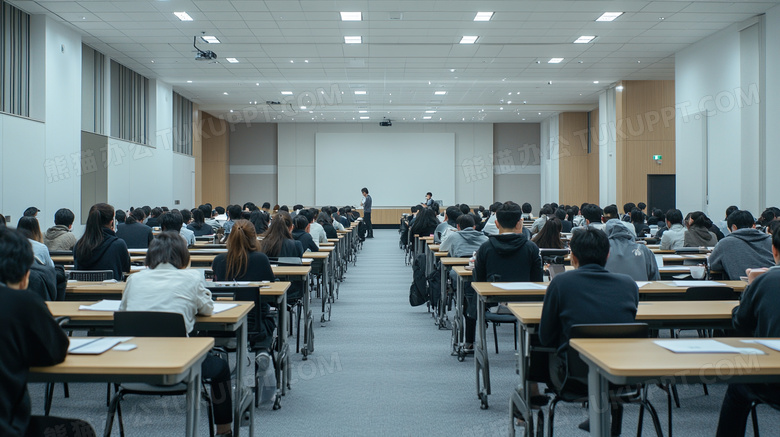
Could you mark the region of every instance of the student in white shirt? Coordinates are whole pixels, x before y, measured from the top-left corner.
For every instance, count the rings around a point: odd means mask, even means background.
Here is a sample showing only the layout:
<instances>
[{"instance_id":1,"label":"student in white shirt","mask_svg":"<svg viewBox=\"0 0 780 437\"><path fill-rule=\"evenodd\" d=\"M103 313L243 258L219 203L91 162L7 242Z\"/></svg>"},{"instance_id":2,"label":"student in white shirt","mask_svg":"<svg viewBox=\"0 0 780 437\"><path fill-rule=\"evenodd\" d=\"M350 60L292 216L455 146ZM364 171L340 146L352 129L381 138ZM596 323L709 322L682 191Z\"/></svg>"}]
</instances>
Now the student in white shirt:
<instances>
[{"instance_id":1,"label":"student in white shirt","mask_svg":"<svg viewBox=\"0 0 780 437\"><path fill-rule=\"evenodd\" d=\"M181 232L185 228L183 225L183 219L181 213L177 211L170 211L162 214L160 219L161 223L161 231L173 231L179 234L185 242L187 246L191 246L195 244L194 232L187 230L190 233L186 235Z\"/></svg>"},{"instance_id":2,"label":"student in white shirt","mask_svg":"<svg viewBox=\"0 0 780 437\"><path fill-rule=\"evenodd\" d=\"M299 211L299 215L303 215L309 220L310 226L309 233L310 233L315 244L319 249L320 243L327 243L327 236L325 231L323 227L318 223L315 220L319 212L319 211L313 208L311 209L303 209Z\"/></svg>"},{"instance_id":3,"label":"student in white shirt","mask_svg":"<svg viewBox=\"0 0 780 437\"><path fill-rule=\"evenodd\" d=\"M128 279L120 305L120 311L154 311L178 313L183 315L187 332L193 331L196 315L210 316L213 312L213 303L210 292L206 287L204 270L187 269L190 261L190 256L184 241L176 231L164 231L149 244L145 263L148 268L132 275ZM211 395L218 437L231 435L232 415L232 402L230 368L226 361L214 355L208 354L202 365L202 377L211 380Z\"/></svg>"}]
</instances>

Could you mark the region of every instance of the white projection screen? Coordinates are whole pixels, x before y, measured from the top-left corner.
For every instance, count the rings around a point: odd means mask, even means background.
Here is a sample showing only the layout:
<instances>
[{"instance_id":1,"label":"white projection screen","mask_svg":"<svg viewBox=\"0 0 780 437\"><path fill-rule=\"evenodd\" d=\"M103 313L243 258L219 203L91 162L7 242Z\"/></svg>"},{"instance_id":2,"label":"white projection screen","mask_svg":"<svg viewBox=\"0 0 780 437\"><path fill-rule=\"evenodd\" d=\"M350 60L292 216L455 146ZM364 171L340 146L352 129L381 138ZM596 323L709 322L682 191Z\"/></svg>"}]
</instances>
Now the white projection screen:
<instances>
[{"instance_id":1,"label":"white projection screen","mask_svg":"<svg viewBox=\"0 0 780 437\"><path fill-rule=\"evenodd\" d=\"M315 201L318 206L331 205L335 206L352 205L359 206L361 187L367 187L373 200L373 207L407 207L422 202L427 192L432 192L435 200L442 200L445 205L454 203L455 143L454 133L317 133L315 139L315 174L316 186Z\"/></svg>"}]
</instances>

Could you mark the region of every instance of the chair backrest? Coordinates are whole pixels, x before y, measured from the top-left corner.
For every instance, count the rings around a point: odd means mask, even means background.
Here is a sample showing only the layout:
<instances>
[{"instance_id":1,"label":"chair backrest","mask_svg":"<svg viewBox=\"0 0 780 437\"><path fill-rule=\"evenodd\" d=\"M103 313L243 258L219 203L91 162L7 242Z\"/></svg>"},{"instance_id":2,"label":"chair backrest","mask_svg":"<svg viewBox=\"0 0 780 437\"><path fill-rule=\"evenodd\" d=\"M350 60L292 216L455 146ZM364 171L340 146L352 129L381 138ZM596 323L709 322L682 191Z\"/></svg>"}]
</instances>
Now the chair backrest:
<instances>
[{"instance_id":1,"label":"chair backrest","mask_svg":"<svg viewBox=\"0 0 780 437\"><path fill-rule=\"evenodd\" d=\"M683 247L675 249L675 253L678 254L696 254L700 253L700 248L698 247Z\"/></svg>"},{"instance_id":2,"label":"chair backrest","mask_svg":"<svg viewBox=\"0 0 780 437\"><path fill-rule=\"evenodd\" d=\"M259 287L228 287L227 291L232 292L233 298L236 301L248 301L254 303L254 307L247 316L248 332L248 337L251 338L258 334L262 334L262 329L260 324L263 318Z\"/></svg>"},{"instance_id":3,"label":"chair backrest","mask_svg":"<svg viewBox=\"0 0 780 437\"><path fill-rule=\"evenodd\" d=\"M650 333L648 325L644 323L627 323L623 324L585 324L573 325L569 332L569 338L648 338ZM582 381L586 381L588 376L588 365L583 362L576 350L569 348L567 355L567 377Z\"/></svg>"},{"instance_id":4,"label":"chair backrest","mask_svg":"<svg viewBox=\"0 0 780 437\"><path fill-rule=\"evenodd\" d=\"M686 290L684 297L685 300L697 301L720 300L734 300L738 298L732 287L713 287L703 286L701 287L691 287Z\"/></svg>"},{"instance_id":5,"label":"chair backrest","mask_svg":"<svg viewBox=\"0 0 780 437\"><path fill-rule=\"evenodd\" d=\"M119 311L114 313L114 335L119 336L152 337L187 337L187 332L183 315L178 313L150 311Z\"/></svg>"},{"instance_id":6,"label":"chair backrest","mask_svg":"<svg viewBox=\"0 0 780 437\"><path fill-rule=\"evenodd\" d=\"M113 271L109 270L94 270L90 271L86 270L70 270L68 278L69 280L84 281L97 282L114 279L114 275Z\"/></svg>"}]
</instances>

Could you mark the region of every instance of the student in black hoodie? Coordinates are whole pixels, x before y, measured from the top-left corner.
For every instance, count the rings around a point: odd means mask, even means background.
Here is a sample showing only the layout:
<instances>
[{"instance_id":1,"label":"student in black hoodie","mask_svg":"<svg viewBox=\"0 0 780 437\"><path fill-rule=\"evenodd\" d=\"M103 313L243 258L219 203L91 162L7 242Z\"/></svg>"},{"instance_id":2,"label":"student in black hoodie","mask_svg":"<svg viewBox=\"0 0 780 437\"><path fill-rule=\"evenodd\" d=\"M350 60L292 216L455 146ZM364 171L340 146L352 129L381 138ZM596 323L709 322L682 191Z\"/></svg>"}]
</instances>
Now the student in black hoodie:
<instances>
[{"instance_id":1,"label":"student in black hoodie","mask_svg":"<svg viewBox=\"0 0 780 437\"><path fill-rule=\"evenodd\" d=\"M302 243L304 251L308 250L314 252L319 251L319 247L315 244L311 235L308 231L310 223L308 218L304 215L298 214L293 220L295 228L292 232L292 237Z\"/></svg>"},{"instance_id":2,"label":"student in black hoodie","mask_svg":"<svg viewBox=\"0 0 780 437\"><path fill-rule=\"evenodd\" d=\"M69 343L67 336L54 320L42 299L34 293L26 291L29 279L29 270L33 262L33 251L27 239L15 230L0 226L0 356L2 360L0 367L0 436L33 436L54 435L53 430L57 429L56 435L70 436L77 435L86 437L95 435L90 425L78 420L39 416L31 416L31 408L27 385L29 368L35 366L50 366L64 361Z\"/></svg>"},{"instance_id":3,"label":"student in black hoodie","mask_svg":"<svg viewBox=\"0 0 780 437\"><path fill-rule=\"evenodd\" d=\"M518 204L510 201L503 204L496 213L496 223L500 234L490 236L488 242L484 243L477 252L473 274L475 282L543 282L543 268L539 248L524 235L523 230L522 210Z\"/></svg>"},{"instance_id":4,"label":"student in black hoodie","mask_svg":"<svg viewBox=\"0 0 780 437\"><path fill-rule=\"evenodd\" d=\"M124 272L130 271L130 258L125 241L116 237L114 230L114 208L110 205L103 203L99 203L92 206L89 211L84 234L77 242L73 250L74 258L74 266L76 270L112 270L116 281L122 281Z\"/></svg>"}]
</instances>

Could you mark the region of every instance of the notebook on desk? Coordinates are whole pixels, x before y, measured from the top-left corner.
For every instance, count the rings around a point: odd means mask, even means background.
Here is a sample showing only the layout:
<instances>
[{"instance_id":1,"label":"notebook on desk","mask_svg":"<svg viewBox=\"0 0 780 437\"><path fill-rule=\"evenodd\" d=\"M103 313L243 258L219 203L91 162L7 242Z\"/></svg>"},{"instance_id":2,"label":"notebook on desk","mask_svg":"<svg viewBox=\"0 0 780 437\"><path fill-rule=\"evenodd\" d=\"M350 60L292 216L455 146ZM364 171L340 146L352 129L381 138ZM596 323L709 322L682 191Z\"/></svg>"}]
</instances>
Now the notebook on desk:
<instances>
[{"instance_id":1,"label":"notebook on desk","mask_svg":"<svg viewBox=\"0 0 780 437\"><path fill-rule=\"evenodd\" d=\"M108 337L96 337L98 338L76 339L70 339L70 343L68 349L68 354L79 354L96 355L101 354L111 349L122 341L124 338Z\"/></svg>"}]
</instances>

